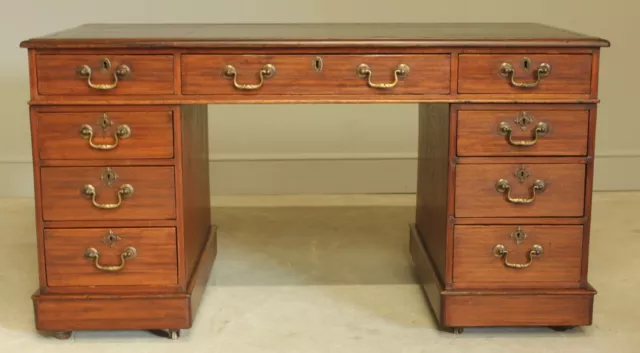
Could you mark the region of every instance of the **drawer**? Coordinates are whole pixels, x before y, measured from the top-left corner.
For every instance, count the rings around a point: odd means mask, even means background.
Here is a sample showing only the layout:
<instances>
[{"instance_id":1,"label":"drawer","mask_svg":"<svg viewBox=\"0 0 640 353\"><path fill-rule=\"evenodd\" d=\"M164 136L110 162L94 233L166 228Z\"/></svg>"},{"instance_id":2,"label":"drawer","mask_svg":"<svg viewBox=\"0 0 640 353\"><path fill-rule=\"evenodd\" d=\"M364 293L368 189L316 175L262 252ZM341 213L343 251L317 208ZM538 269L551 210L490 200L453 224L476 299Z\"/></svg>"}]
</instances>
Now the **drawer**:
<instances>
[{"instance_id":1,"label":"drawer","mask_svg":"<svg viewBox=\"0 0 640 353\"><path fill-rule=\"evenodd\" d=\"M41 159L70 159L85 160L108 159L140 159L173 158L173 120L172 111L108 111L102 112L57 112L37 113L38 127L38 142Z\"/></svg>"},{"instance_id":2,"label":"drawer","mask_svg":"<svg viewBox=\"0 0 640 353\"><path fill-rule=\"evenodd\" d=\"M175 228L129 228L97 229L86 228L86 229L44 229L47 284L52 287L67 286L116 286L165 285L169 286L177 284L177 253Z\"/></svg>"},{"instance_id":3,"label":"drawer","mask_svg":"<svg viewBox=\"0 0 640 353\"><path fill-rule=\"evenodd\" d=\"M318 95L399 94L412 95L435 94L448 94L450 90L450 58L449 54L431 55L330 55L322 57L299 55L201 55L194 54L182 56L182 94L212 94L221 95L244 94L273 95Z\"/></svg>"},{"instance_id":4,"label":"drawer","mask_svg":"<svg viewBox=\"0 0 640 353\"><path fill-rule=\"evenodd\" d=\"M556 54L534 54L530 55L512 54L461 54L459 58L458 93L464 93L539 94L549 93L584 94L590 93L591 87L592 56L588 54L574 54L570 55Z\"/></svg>"},{"instance_id":5,"label":"drawer","mask_svg":"<svg viewBox=\"0 0 640 353\"><path fill-rule=\"evenodd\" d=\"M586 167L582 164L460 164L456 166L455 217L581 217L584 213L584 199Z\"/></svg>"},{"instance_id":6,"label":"drawer","mask_svg":"<svg viewBox=\"0 0 640 353\"><path fill-rule=\"evenodd\" d=\"M454 228L453 261L453 283L473 287L474 283L486 287L508 288L525 285L529 287L578 287L581 279L582 247L583 227L579 225L563 226L558 225L544 226L533 225L515 226L493 226L458 225Z\"/></svg>"},{"instance_id":7,"label":"drawer","mask_svg":"<svg viewBox=\"0 0 640 353\"><path fill-rule=\"evenodd\" d=\"M39 54L36 59L36 66L38 86L38 93L42 95L70 95L74 96L93 95L151 95L174 94L173 63L173 56L169 55L57 55Z\"/></svg>"},{"instance_id":8,"label":"drawer","mask_svg":"<svg viewBox=\"0 0 640 353\"><path fill-rule=\"evenodd\" d=\"M507 109L503 110L459 110L457 116L457 155L462 156L583 156L587 154L589 115L588 110L572 110Z\"/></svg>"},{"instance_id":9,"label":"drawer","mask_svg":"<svg viewBox=\"0 0 640 353\"><path fill-rule=\"evenodd\" d=\"M169 166L157 167L132 167L119 166L115 167L41 167L41 191L43 219L47 221L72 220L104 220L175 219L176 215L174 173L174 168Z\"/></svg>"}]
</instances>

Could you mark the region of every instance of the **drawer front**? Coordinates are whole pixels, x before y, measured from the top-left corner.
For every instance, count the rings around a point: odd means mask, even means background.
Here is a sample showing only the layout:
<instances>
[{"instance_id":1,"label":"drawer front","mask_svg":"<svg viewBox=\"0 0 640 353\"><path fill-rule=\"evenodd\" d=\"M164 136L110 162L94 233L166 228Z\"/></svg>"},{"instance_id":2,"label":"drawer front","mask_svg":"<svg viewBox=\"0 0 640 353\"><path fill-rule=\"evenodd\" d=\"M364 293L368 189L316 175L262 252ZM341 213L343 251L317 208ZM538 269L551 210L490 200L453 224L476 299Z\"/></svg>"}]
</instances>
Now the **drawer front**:
<instances>
[{"instance_id":1,"label":"drawer front","mask_svg":"<svg viewBox=\"0 0 640 353\"><path fill-rule=\"evenodd\" d=\"M182 59L183 94L214 94L221 95L244 94L267 95L318 95L399 94L414 95L429 94L448 94L450 90L450 57L447 53L440 55L330 55L321 57L286 55L277 56L267 55L184 55Z\"/></svg>"},{"instance_id":2,"label":"drawer front","mask_svg":"<svg viewBox=\"0 0 640 353\"><path fill-rule=\"evenodd\" d=\"M47 284L52 287L65 286L116 286L165 285L169 286L177 284L177 253L175 228L128 228L96 229L44 229Z\"/></svg>"},{"instance_id":3,"label":"drawer front","mask_svg":"<svg viewBox=\"0 0 640 353\"><path fill-rule=\"evenodd\" d=\"M471 285L481 282L483 287L511 287L526 283L530 287L555 285L559 282L564 282L564 287L578 287L581 277L582 244L583 226L541 226L525 225L520 227L514 226L486 226L457 225L454 230L453 283Z\"/></svg>"},{"instance_id":4,"label":"drawer front","mask_svg":"<svg viewBox=\"0 0 640 353\"><path fill-rule=\"evenodd\" d=\"M174 94L173 63L173 56L169 55L54 55L42 54L37 56L36 65L39 94L44 95L151 95Z\"/></svg>"},{"instance_id":5,"label":"drawer front","mask_svg":"<svg viewBox=\"0 0 640 353\"><path fill-rule=\"evenodd\" d=\"M530 110L509 109L505 110L458 110L458 123L457 155L462 156L585 156L587 151L589 112L585 110Z\"/></svg>"},{"instance_id":6,"label":"drawer front","mask_svg":"<svg viewBox=\"0 0 640 353\"><path fill-rule=\"evenodd\" d=\"M174 172L174 167L119 167L41 167L41 188L43 217L45 221L74 220L125 220L148 219L176 219Z\"/></svg>"},{"instance_id":7,"label":"drawer front","mask_svg":"<svg viewBox=\"0 0 640 353\"><path fill-rule=\"evenodd\" d=\"M38 142L41 159L70 159L85 160L108 159L134 159L173 158L173 117L171 111L128 112L124 111L106 111L101 113L95 112L70 112L38 113Z\"/></svg>"},{"instance_id":8,"label":"drawer front","mask_svg":"<svg viewBox=\"0 0 640 353\"><path fill-rule=\"evenodd\" d=\"M464 93L542 94L547 93L590 94L591 86L592 55L588 54L563 55L559 54L546 55L542 54L523 55L519 54L460 54L459 59L458 92Z\"/></svg>"},{"instance_id":9,"label":"drawer front","mask_svg":"<svg viewBox=\"0 0 640 353\"><path fill-rule=\"evenodd\" d=\"M458 164L456 168L455 217L581 217L584 213L585 165L581 164Z\"/></svg>"}]
</instances>

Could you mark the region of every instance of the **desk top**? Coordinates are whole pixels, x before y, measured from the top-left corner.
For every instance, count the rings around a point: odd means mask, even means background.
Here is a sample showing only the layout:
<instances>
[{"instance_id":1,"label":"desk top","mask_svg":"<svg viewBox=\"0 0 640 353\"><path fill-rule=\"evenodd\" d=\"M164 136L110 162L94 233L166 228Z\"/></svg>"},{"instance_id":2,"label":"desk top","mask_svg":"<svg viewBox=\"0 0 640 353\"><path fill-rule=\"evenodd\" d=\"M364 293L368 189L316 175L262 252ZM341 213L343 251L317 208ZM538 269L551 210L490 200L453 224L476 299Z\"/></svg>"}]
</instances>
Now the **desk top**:
<instances>
[{"instance_id":1,"label":"desk top","mask_svg":"<svg viewBox=\"0 0 640 353\"><path fill-rule=\"evenodd\" d=\"M221 48L238 47L383 47L387 46L396 47L492 46L515 47L607 47L610 43L603 39L545 25L531 23L337 23L313 24L87 24L22 42L20 46L27 48L120 48L181 47Z\"/></svg>"}]
</instances>

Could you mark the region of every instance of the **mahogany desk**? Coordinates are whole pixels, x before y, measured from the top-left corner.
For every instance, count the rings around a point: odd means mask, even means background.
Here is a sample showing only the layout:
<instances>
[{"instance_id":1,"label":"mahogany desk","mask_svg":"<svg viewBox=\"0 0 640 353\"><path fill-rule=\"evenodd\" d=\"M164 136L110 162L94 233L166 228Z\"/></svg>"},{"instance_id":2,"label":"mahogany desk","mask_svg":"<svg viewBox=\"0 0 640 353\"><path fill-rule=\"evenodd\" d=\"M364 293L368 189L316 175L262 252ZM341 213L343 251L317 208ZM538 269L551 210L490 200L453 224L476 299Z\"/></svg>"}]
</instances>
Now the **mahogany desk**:
<instances>
[{"instance_id":1,"label":"mahogany desk","mask_svg":"<svg viewBox=\"0 0 640 353\"><path fill-rule=\"evenodd\" d=\"M595 290L588 284L587 275L600 48L610 44L605 40L538 24L455 24L135 25L90 24L22 42L21 46L28 49L31 95L30 106L39 262L39 289L33 296L37 328L67 338L73 330L163 329L173 338L192 324L216 255L216 227L210 223L206 103L419 103L419 151L416 219L409 229L412 259L432 310L443 330L482 326L550 326L558 329L591 324Z\"/></svg>"}]
</instances>

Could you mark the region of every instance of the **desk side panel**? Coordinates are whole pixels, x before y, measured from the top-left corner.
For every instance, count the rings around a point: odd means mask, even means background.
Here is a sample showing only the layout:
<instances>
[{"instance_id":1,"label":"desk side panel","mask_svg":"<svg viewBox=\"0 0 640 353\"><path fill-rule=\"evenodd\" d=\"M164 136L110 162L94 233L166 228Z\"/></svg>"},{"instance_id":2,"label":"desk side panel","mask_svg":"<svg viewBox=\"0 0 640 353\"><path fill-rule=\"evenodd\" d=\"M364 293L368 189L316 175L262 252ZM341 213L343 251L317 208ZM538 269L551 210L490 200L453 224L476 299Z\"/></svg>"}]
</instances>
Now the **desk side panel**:
<instances>
[{"instance_id":1,"label":"desk side panel","mask_svg":"<svg viewBox=\"0 0 640 353\"><path fill-rule=\"evenodd\" d=\"M419 105L419 136L418 169L416 224L420 235L441 282L446 278L446 244L447 222L447 210L449 189L448 185L449 169L449 131L450 127L449 118L449 104L428 104L424 103Z\"/></svg>"},{"instance_id":2,"label":"desk side panel","mask_svg":"<svg viewBox=\"0 0 640 353\"><path fill-rule=\"evenodd\" d=\"M184 243L184 261L187 281L191 277L207 241L211 220L209 177L208 144L208 114L206 105L181 105L180 109L181 123L181 159L182 183L179 187L182 191L183 200L182 205L182 235Z\"/></svg>"}]
</instances>

